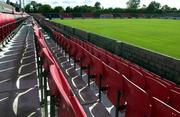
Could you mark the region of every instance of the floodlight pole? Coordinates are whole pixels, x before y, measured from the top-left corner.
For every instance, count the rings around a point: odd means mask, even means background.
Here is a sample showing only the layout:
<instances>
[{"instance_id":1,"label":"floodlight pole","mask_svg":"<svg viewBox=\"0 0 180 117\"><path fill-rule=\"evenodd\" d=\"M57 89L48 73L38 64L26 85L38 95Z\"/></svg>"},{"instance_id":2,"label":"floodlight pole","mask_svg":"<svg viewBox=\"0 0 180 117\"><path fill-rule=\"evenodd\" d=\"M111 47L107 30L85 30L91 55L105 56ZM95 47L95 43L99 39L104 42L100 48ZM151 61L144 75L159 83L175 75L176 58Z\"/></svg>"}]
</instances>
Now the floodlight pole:
<instances>
[{"instance_id":1,"label":"floodlight pole","mask_svg":"<svg viewBox=\"0 0 180 117\"><path fill-rule=\"evenodd\" d=\"M22 5L21 1L22 0L19 0L19 8L21 12L21 3Z\"/></svg>"},{"instance_id":2,"label":"floodlight pole","mask_svg":"<svg viewBox=\"0 0 180 117\"><path fill-rule=\"evenodd\" d=\"M25 1L23 0L23 10L25 6Z\"/></svg>"}]
</instances>

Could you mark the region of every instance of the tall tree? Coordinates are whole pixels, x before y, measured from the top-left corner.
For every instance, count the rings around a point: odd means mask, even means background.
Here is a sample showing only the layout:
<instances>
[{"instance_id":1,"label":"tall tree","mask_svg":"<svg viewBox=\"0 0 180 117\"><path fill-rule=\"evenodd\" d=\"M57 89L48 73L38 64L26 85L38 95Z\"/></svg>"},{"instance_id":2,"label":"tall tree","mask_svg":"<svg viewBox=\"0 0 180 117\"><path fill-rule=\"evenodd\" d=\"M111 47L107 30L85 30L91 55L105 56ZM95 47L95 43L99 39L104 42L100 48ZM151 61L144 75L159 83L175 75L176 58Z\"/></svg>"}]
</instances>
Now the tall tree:
<instances>
[{"instance_id":1,"label":"tall tree","mask_svg":"<svg viewBox=\"0 0 180 117\"><path fill-rule=\"evenodd\" d=\"M152 1L147 8L147 11L151 13L157 13L159 10L161 6L161 4L155 1Z\"/></svg>"},{"instance_id":2,"label":"tall tree","mask_svg":"<svg viewBox=\"0 0 180 117\"><path fill-rule=\"evenodd\" d=\"M177 8L173 7L174 8L171 8L172 13L173 11L177 11Z\"/></svg>"},{"instance_id":3,"label":"tall tree","mask_svg":"<svg viewBox=\"0 0 180 117\"><path fill-rule=\"evenodd\" d=\"M9 4L10 4L10 0L7 0L6 3Z\"/></svg>"},{"instance_id":4,"label":"tall tree","mask_svg":"<svg viewBox=\"0 0 180 117\"><path fill-rule=\"evenodd\" d=\"M99 8L100 8L101 4L100 2L96 2L94 6L94 7Z\"/></svg>"},{"instance_id":5,"label":"tall tree","mask_svg":"<svg viewBox=\"0 0 180 117\"><path fill-rule=\"evenodd\" d=\"M53 11L55 12L53 13L62 13L64 11L63 7L59 6L56 6Z\"/></svg>"},{"instance_id":6,"label":"tall tree","mask_svg":"<svg viewBox=\"0 0 180 117\"><path fill-rule=\"evenodd\" d=\"M25 6L25 11L28 12L36 12L34 13L39 12L39 8L43 5L40 3L35 2L37 1L31 1L30 3Z\"/></svg>"},{"instance_id":7,"label":"tall tree","mask_svg":"<svg viewBox=\"0 0 180 117\"><path fill-rule=\"evenodd\" d=\"M66 6L66 11L67 13L71 13L73 10L69 5L67 8Z\"/></svg>"},{"instance_id":8,"label":"tall tree","mask_svg":"<svg viewBox=\"0 0 180 117\"><path fill-rule=\"evenodd\" d=\"M144 3L142 8L144 9L147 8L147 7Z\"/></svg>"},{"instance_id":9,"label":"tall tree","mask_svg":"<svg viewBox=\"0 0 180 117\"><path fill-rule=\"evenodd\" d=\"M167 5L163 5L165 6L162 6L161 10L164 12L167 12L171 10L171 8Z\"/></svg>"},{"instance_id":10,"label":"tall tree","mask_svg":"<svg viewBox=\"0 0 180 117\"><path fill-rule=\"evenodd\" d=\"M140 5L140 0L130 0L126 3L128 8L131 9L137 9Z\"/></svg>"},{"instance_id":11,"label":"tall tree","mask_svg":"<svg viewBox=\"0 0 180 117\"><path fill-rule=\"evenodd\" d=\"M42 13L50 13L52 10L51 6L47 4L43 4L45 5L40 6L39 11Z\"/></svg>"}]
</instances>

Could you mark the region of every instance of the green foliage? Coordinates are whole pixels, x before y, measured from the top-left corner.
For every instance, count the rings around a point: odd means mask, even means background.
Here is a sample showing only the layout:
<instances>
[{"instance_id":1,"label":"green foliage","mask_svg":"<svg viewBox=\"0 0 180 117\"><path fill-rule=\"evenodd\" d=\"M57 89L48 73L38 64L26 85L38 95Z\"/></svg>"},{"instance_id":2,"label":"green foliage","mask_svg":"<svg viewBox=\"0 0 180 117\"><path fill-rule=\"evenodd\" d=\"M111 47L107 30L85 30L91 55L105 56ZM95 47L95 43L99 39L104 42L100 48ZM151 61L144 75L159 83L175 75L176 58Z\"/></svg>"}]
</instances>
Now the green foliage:
<instances>
[{"instance_id":1,"label":"green foliage","mask_svg":"<svg viewBox=\"0 0 180 117\"><path fill-rule=\"evenodd\" d=\"M178 20L170 20L150 19L83 19L85 20L79 19L75 19L77 20L55 20L53 21L57 22L81 29L98 34L104 36L114 38L114 39L137 45L137 46L149 49L158 52L174 57L179 58L180 60L180 21Z\"/></svg>"},{"instance_id":2,"label":"green foliage","mask_svg":"<svg viewBox=\"0 0 180 117\"><path fill-rule=\"evenodd\" d=\"M129 0L127 3L127 7L130 9L137 9L140 5L140 0Z\"/></svg>"},{"instance_id":3,"label":"green foliage","mask_svg":"<svg viewBox=\"0 0 180 117\"><path fill-rule=\"evenodd\" d=\"M96 8L100 8L101 4L100 2L96 2L94 6Z\"/></svg>"},{"instance_id":4,"label":"green foliage","mask_svg":"<svg viewBox=\"0 0 180 117\"><path fill-rule=\"evenodd\" d=\"M40 12L45 13L45 11L55 13L71 13L78 16L81 16L81 13L93 13L97 16L102 13L137 13L167 13L172 12L172 13L176 12L180 12L180 9L179 11L175 8L170 8L170 7L166 5L161 8L161 4L154 1L151 2L147 8L144 4L142 8L139 8L140 0L130 0L127 2L128 8L124 9L125 8L105 8L101 7L101 3L100 2L96 2L94 6L90 6L86 5L71 7L69 6L64 10L62 6L58 6L53 9L50 5L45 5L45 6L41 4L34 1L31 1L31 3L27 4L25 8L25 11L29 13L29 12L38 13Z\"/></svg>"},{"instance_id":5,"label":"green foliage","mask_svg":"<svg viewBox=\"0 0 180 117\"><path fill-rule=\"evenodd\" d=\"M50 13L52 10L51 6L47 4L40 6L39 11L42 13Z\"/></svg>"},{"instance_id":6,"label":"green foliage","mask_svg":"<svg viewBox=\"0 0 180 117\"><path fill-rule=\"evenodd\" d=\"M59 6L58 6L54 8L53 11L55 13L60 13L64 12L64 11L63 7Z\"/></svg>"},{"instance_id":7,"label":"green foliage","mask_svg":"<svg viewBox=\"0 0 180 117\"><path fill-rule=\"evenodd\" d=\"M164 12L167 12L171 10L171 8L167 5L163 5L165 6L162 6L161 10Z\"/></svg>"},{"instance_id":8,"label":"green foliage","mask_svg":"<svg viewBox=\"0 0 180 117\"><path fill-rule=\"evenodd\" d=\"M28 13L33 12L34 13L38 13L40 8L42 5L41 3L37 3L36 1L31 1L30 3L25 6L25 11Z\"/></svg>"},{"instance_id":9,"label":"green foliage","mask_svg":"<svg viewBox=\"0 0 180 117\"><path fill-rule=\"evenodd\" d=\"M161 5L161 4L155 1L152 1L147 8L147 12L151 13L155 13L159 12Z\"/></svg>"},{"instance_id":10,"label":"green foliage","mask_svg":"<svg viewBox=\"0 0 180 117\"><path fill-rule=\"evenodd\" d=\"M73 9L69 6L67 7L66 8L66 12L68 13L72 13Z\"/></svg>"}]
</instances>

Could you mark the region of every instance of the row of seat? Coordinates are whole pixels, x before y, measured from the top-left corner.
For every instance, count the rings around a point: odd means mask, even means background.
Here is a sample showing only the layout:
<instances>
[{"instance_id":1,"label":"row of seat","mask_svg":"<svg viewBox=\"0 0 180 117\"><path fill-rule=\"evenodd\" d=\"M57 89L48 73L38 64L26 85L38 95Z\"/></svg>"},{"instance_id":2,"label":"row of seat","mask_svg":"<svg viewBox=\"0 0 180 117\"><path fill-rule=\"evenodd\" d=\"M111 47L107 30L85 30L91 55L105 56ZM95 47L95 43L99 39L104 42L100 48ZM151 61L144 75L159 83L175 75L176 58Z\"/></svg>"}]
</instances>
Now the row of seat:
<instances>
[{"instance_id":1,"label":"row of seat","mask_svg":"<svg viewBox=\"0 0 180 117\"><path fill-rule=\"evenodd\" d=\"M139 69L136 69L142 72L145 77L146 75L149 76L149 75L153 77L153 79L154 79L163 84L164 85L168 86L167 87L172 89L172 87L174 91L175 90L177 96L178 91L179 93L179 89L176 85L175 87L175 84L169 81L160 79L160 77L154 74L147 71L144 72L144 71L145 70L137 66L132 64L133 68L134 67ZM113 55L112 54L107 52L108 51L105 51L107 55L108 54L112 56L110 57L116 58L118 61L122 59L118 57ZM48 22L49 23L44 22L44 23L48 28L51 27L52 24ZM79 44L81 45L83 42L79 40L76 40L78 43ZM124 61L126 62L122 64L126 64L128 65L125 66L129 66L127 63L130 63L126 61ZM177 106L179 105L176 103L177 104L173 103ZM88 43L88 44L92 46L92 44ZM97 47L96 47L93 45L96 49ZM99 48L98 48L98 49L103 50ZM119 67L121 68L124 66ZM56 32L51 32L54 33ZM88 42L84 43L85 44ZM56 34L55 36L57 36ZM143 71L141 71L142 69ZM176 99L178 99L177 97ZM123 70L122 71L123 73ZM171 103L172 105L172 102Z\"/></svg>"},{"instance_id":2,"label":"row of seat","mask_svg":"<svg viewBox=\"0 0 180 117\"><path fill-rule=\"evenodd\" d=\"M115 105L117 110L119 111L119 109L122 105L126 105L126 116L129 117L135 116L139 117L148 116L170 116L168 117L175 116L180 116L180 112L177 110L180 110L180 100L179 102L180 93L174 90L176 86L174 83L169 82L159 79L156 75L152 74L133 64L110 54L110 53L106 52L103 50L93 46L93 45L86 42L83 42L74 38L68 39L61 34L57 32L53 32L54 37L56 42L61 45L64 49L69 55L69 56L73 58L75 62L80 65L81 69L85 71L88 75L88 80L93 79L99 87L99 94L101 94L101 91L105 91L111 102ZM101 97L101 95L98 96Z\"/></svg>"},{"instance_id":3,"label":"row of seat","mask_svg":"<svg viewBox=\"0 0 180 117\"><path fill-rule=\"evenodd\" d=\"M113 68L117 70L117 69L121 69L120 70L119 72L123 72L121 73L125 75L125 76L129 78L133 77L133 71L139 72L138 74L142 76L142 75L145 76L151 77L156 80L160 82L166 86L168 87L166 88L170 88L178 92L180 88L174 83L168 80L164 79L163 79L159 76L140 67L135 64L128 62L130 61L124 60L124 59L112 54L112 53L106 51L101 48L99 48L88 42L84 42L79 40L80 39L70 38L74 41L79 44L91 53L102 60L104 62ZM119 63L119 65L117 61L121 62ZM145 86L140 87L142 88ZM118 67L121 66L121 68ZM143 83L142 86L144 83L143 81ZM133 69L135 70L132 70Z\"/></svg>"},{"instance_id":4,"label":"row of seat","mask_svg":"<svg viewBox=\"0 0 180 117\"><path fill-rule=\"evenodd\" d=\"M22 18L16 21L13 17L13 15L11 15L0 13L0 18L1 16L0 23L0 33L1 31L0 36L0 45L8 35L19 26L22 22L23 21L27 18Z\"/></svg>"},{"instance_id":5,"label":"row of seat","mask_svg":"<svg viewBox=\"0 0 180 117\"><path fill-rule=\"evenodd\" d=\"M36 39L37 48L38 52L38 56L42 59L42 65L44 69L44 73L48 78L48 82L50 89L51 95L54 95L56 98L56 105L58 105L58 116L67 117L86 117L86 114L83 109L76 97L74 95L66 79L58 65L58 64L47 46L44 38L41 32L35 22L34 23L34 31Z\"/></svg>"}]
</instances>

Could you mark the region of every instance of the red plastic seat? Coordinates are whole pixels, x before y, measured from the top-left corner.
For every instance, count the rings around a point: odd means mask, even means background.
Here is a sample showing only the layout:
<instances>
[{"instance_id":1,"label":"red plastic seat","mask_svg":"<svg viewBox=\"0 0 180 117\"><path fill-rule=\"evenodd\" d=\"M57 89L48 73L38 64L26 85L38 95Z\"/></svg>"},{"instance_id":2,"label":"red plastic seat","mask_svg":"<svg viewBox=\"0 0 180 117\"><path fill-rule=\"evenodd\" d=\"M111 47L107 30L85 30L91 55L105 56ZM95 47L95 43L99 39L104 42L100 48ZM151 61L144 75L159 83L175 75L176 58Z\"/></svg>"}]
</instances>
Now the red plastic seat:
<instances>
[{"instance_id":1,"label":"red plastic seat","mask_svg":"<svg viewBox=\"0 0 180 117\"><path fill-rule=\"evenodd\" d=\"M154 97L152 99L152 106L151 117L180 117L180 112L176 110L170 106L158 99Z\"/></svg>"},{"instance_id":2,"label":"red plastic seat","mask_svg":"<svg viewBox=\"0 0 180 117\"><path fill-rule=\"evenodd\" d=\"M117 62L117 69L118 67L117 71L118 71L122 74L126 76L128 79L130 75L129 72L130 74L129 66L126 64L122 62Z\"/></svg>"},{"instance_id":3,"label":"red plastic seat","mask_svg":"<svg viewBox=\"0 0 180 117\"><path fill-rule=\"evenodd\" d=\"M116 70L118 70L118 69L117 65L118 61L110 56L107 55L108 63L109 66Z\"/></svg>"},{"instance_id":4,"label":"red plastic seat","mask_svg":"<svg viewBox=\"0 0 180 117\"><path fill-rule=\"evenodd\" d=\"M180 93L177 92L173 90L170 90L170 96L169 103L168 104L179 111L180 111Z\"/></svg>"},{"instance_id":5,"label":"red plastic seat","mask_svg":"<svg viewBox=\"0 0 180 117\"><path fill-rule=\"evenodd\" d=\"M88 74L89 74L88 72L88 68L89 70L92 62L91 56L93 56L86 50L84 50L84 56L81 60L81 65L84 69L84 71Z\"/></svg>"},{"instance_id":6,"label":"red plastic seat","mask_svg":"<svg viewBox=\"0 0 180 117\"><path fill-rule=\"evenodd\" d=\"M122 101L120 102L124 101L124 99L122 99L123 89L123 78L121 74L117 71L107 65L104 65L104 69L103 74L102 84L106 87L107 87L107 95L110 100L111 100L112 104L116 106L120 101ZM120 95L121 96L119 102L117 102L118 95ZM119 103L121 104L123 103ZM119 93L121 94L118 94Z\"/></svg>"},{"instance_id":7,"label":"red plastic seat","mask_svg":"<svg viewBox=\"0 0 180 117\"><path fill-rule=\"evenodd\" d=\"M81 61L82 58L83 60L84 54L84 50L80 45L76 45L75 44L76 50L77 51L74 58L76 61Z\"/></svg>"},{"instance_id":8,"label":"red plastic seat","mask_svg":"<svg viewBox=\"0 0 180 117\"><path fill-rule=\"evenodd\" d=\"M42 49L46 47L46 45L43 39L38 39L38 44L37 42L38 46L37 47L38 53L39 55L42 51Z\"/></svg>"},{"instance_id":9,"label":"red plastic seat","mask_svg":"<svg viewBox=\"0 0 180 117\"><path fill-rule=\"evenodd\" d=\"M68 98L70 99L70 100L74 109L76 117L87 117L87 116L79 102L75 96L72 96ZM70 117L71 117L71 116L70 115Z\"/></svg>"},{"instance_id":10,"label":"red plastic seat","mask_svg":"<svg viewBox=\"0 0 180 117\"><path fill-rule=\"evenodd\" d=\"M177 86L172 89L174 90L179 93L180 93L180 87L177 87Z\"/></svg>"},{"instance_id":11,"label":"red plastic seat","mask_svg":"<svg viewBox=\"0 0 180 117\"><path fill-rule=\"evenodd\" d=\"M154 75L150 72L144 69L142 71L143 76L145 77L149 76L147 77L154 77Z\"/></svg>"},{"instance_id":12,"label":"red plastic seat","mask_svg":"<svg viewBox=\"0 0 180 117\"><path fill-rule=\"evenodd\" d=\"M46 48L44 48L43 47L41 56L43 59L43 66L46 71L49 71L49 66L53 64L54 62L52 58L52 56L51 56Z\"/></svg>"},{"instance_id":13,"label":"red plastic seat","mask_svg":"<svg viewBox=\"0 0 180 117\"><path fill-rule=\"evenodd\" d=\"M73 53L76 51L74 49L76 49L75 45L76 46L74 42L71 40L69 40L69 44L70 48L69 46L70 50L69 48L68 53L70 56L71 54L74 55ZM73 52L72 50L73 49Z\"/></svg>"},{"instance_id":14,"label":"red plastic seat","mask_svg":"<svg viewBox=\"0 0 180 117\"><path fill-rule=\"evenodd\" d=\"M92 54L98 58L100 58L100 54L96 48L93 48L93 53Z\"/></svg>"},{"instance_id":15,"label":"red plastic seat","mask_svg":"<svg viewBox=\"0 0 180 117\"><path fill-rule=\"evenodd\" d=\"M99 59L104 62L104 63L109 64L108 57L105 53L99 52Z\"/></svg>"},{"instance_id":16,"label":"red plastic seat","mask_svg":"<svg viewBox=\"0 0 180 117\"><path fill-rule=\"evenodd\" d=\"M150 115L150 110L151 110L149 98L148 94L142 89L138 86L132 82L128 79L124 77L124 83L125 91L124 93L127 97L127 104L125 116L128 117L149 117Z\"/></svg>"},{"instance_id":17,"label":"red plastic seat","mask_svg":"<svg viewBox=\"0 0 180 117\"><path fill-rule=\"evenodd\" d=\"M58 115L61 116L65 116L69 117L71 116L75 117L76 116L73 107L72 109L72 105L68 97L63 88L62 83L59 77L59 75L57 71L57 69L55 65L51 65L50 68L50 73L58 89L58 95L56 95L58 102Z\"/></svg>"},{"instance_id":18,"label":"red plastic seat","mask_svg":"<svg viewBox=\"0 0 180 117\"><path fill-rule=\"evenodd\" d=\"M145 78L144 77L139 71L132 67L130 67L130 80L137 85L143 89L145 88Z\"/></svg>"},{"instance_id":19,"label":"red plastic seat","mask_svg":"<svg viewBox=\"0 0 180 117\"><path fill-rule=\"evenodd\" d=\"M151 97L149 98L154 97L155 97L159 99L164 102L167 102L169 98L169 89L164 85L160 82L156 80L151 77L148 77L147 75L146 80L146 84L145 89L149 95Z\"/></svg>"},{"instance_id":20,"label":"red plastic seat","mask_svg":"<svg viewBox=\"0 0 180 117\"><path fill-rule=\"evenodd\" d=\"M160 76L154 75L154 77L153 78L158 81L162 83L164 85L169 89L171 89L175 87L175 86L168 82L162 79Z\"/></svg>"},{"instance_id":21,"label":"red plastic seat","mask_svg":"<svg viewBox=\"0 0 180 117\"><path fill-rule=\"evenodd\" d=\"M169 83L171 85L171 89L172 88L176 87L176 83L173 82L169 80L165 79L163 79L165 83L166 82Z\"/></svg>"},{"instance_id":22,"label":"red plastic seat","mask_svg":"<svg viewBox=\"0 0 180 117\"><path fill-rule=\"evenodd\" d=\"M96 57L92 55L91 60L92 58L92 63L90 67L90 73L93 77L94 76L95 81L98 86L99 86L99 81L100 79L98 78L102 77L103 71L103 65L101 61L99 61L101 60Z\"/></svg>"}]
</instances>

